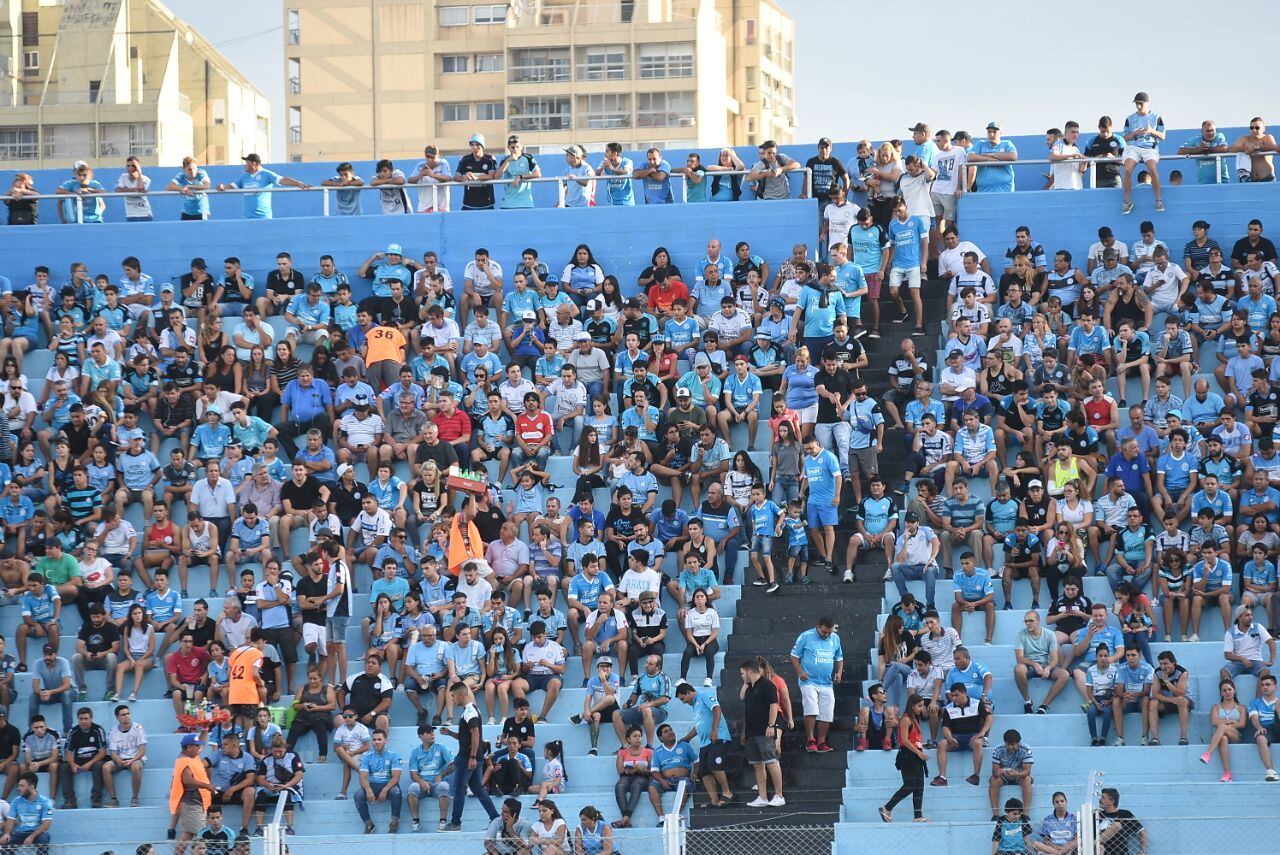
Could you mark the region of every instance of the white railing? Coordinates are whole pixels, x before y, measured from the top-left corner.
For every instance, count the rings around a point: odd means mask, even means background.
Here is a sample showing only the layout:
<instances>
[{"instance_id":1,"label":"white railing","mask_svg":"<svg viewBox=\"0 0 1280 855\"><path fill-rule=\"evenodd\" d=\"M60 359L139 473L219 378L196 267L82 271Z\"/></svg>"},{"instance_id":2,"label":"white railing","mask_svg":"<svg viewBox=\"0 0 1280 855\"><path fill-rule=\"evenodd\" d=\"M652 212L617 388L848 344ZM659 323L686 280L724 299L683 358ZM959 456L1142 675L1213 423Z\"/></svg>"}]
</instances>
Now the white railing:
<instances>
[{"instance_id":1,"label":"white railing","mask_svg":"<svg viewBox=\"0 0 1280 855\"><path fill-rule=\"evenodd\" d=\"M222 190L212 189L194 192L210 196L221 195L319 193L322 198L322 216L334 216L331 195L336 192L379 192L389 189L410 191L416 187L447 191L454 187L512 185L512 179L502 178L415 185L363 185L356 187L313 186L303 187L279 186L257 189L226 188ZM70 202L75 206L75 223L84 223L84 204L122 196L169 197L190 198L191 194L181 191L155 190L146 192L126 191L110 191L88 194L40 194L21 197L26 200L55 201L60 204ZM563 175L521 179L521 184L557 184L557 209L566 207L566 194L569 183L589 182L593 184L604 181L623 180L645 180L633 172L620 174L598 174L588 177ZM670 178L677 181L680 187L677 202L687 203L688 181L683 174L671 173ZM807 196L811 182L811 171L807 168L792 170L802 176L800 198ZM706 172L704 182L718 176L747 176L751 170L741 170ZM14 198L0 194L0 203Z\"/></svg>"},{"instance_id":2,"label":"white railing","mask_svg":"<svg viewBox=\"0 0 1280 855\"><path fill-rule=\"evenodd\" d=\"M1059 166L1065 164L1087 164L1090 187L1096 187L1096 167L1100 164L1123 164L1124 157L1082 157L1054 161L1047 159L1018 159L1011 161L970 161L965 164L970 167L981 168L1010 167L1025 165L1038 165ZM1214 160L1214 183L1223 183L1221 161L1226 158L1235 158L1239 152L1211 152L1213 153L1161 155L1160 162Z\"/></svg>"}]
</instances>

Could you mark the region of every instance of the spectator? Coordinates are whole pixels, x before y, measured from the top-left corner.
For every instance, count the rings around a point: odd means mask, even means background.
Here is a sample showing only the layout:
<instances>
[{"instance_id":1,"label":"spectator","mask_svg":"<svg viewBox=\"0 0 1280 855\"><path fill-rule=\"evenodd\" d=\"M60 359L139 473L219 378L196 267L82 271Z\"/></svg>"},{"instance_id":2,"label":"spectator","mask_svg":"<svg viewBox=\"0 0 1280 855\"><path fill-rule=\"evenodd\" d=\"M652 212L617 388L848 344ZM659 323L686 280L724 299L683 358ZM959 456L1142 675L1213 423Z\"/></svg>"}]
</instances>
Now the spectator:
<instances>
[{"instance_id":1,"label":"spectator","mask_svg":"<svg viewBox=\"0 0 1280 855\"><path fill-rule=\"evenodd\" d=\"M1067 798L1064 792L1054 792L1052 798L1053 810L1042 821L1037 830L1037 839L1032 841L1031 846L1033 851L1042 855L1061 855L1074 850L1078 836L1078 822L1076 816L1067 809Z\"/></svg>"},{"instance_id":2,"label":"spectator","mask_svg":"<svg viewBox=\"0 0 1280 855\"><path fill-rule=\"evenodd\" d=\"M1101 853L1136 851L1143 854L1148 851L1148 836L1145 827L1130 811L1119 807L1120 797L1117 788L1106 787L1101 790L1096 820L1097 837Z\"/></svg>"},{"instance_id":3,"label":"spectator","mask_svg":"<svg viewBox=\"0 0 1280 855\"><path fill-rule=\"evenodd\" d=\"M533 832L532 824L520 818L521 802L515 798L508 798L503 801L501 814L492 818L485 833L484 848L486 855L525 855L530 851L525 841Z\"/></svg>"},{"instance_id":4,"label":"spectator","mask_svg":"<svg viewBox=\"0 0 1280 855\"><path fill-rule=\"evenodd\" d=\"M38 794L38 777L33 772L25 772L18 777L19 795L9 804L3 834L0 838L0 845L19 844L25 846L35 846L38 855L48 855L53 821L53 803L48 797Z\"/></svg>"},{"instance_id":5,"label":"spectator","mask_svg":"<svg viewBox=\"0 0 1280 855\"><path fill-rule=\"evenodd\" d=\"M881 818L886 823L891 822L894 807L908 796L912 799L914 822L927 822L923 815L924 784L928 768L928 756L923 748L924 742L919 720L925 713L926 699L914 694L909 697L904 714L898 724L897 738L899 749L895 764L902 776L902 785L878 811Z\"/></svg>"},{"instance_id":6,"label":"spectator","mask_svg":"<svg viewBox=\"0 0 1280 855\"><path fill-rule=\"evenodd\" d=\"M1001 126L995 122L990 122L986 127L986 138L975 142L967 154L966 164L1012 162L1018 160L1018 153L1015 145L1010 141L1001 139ZM1014 192L1014 168L1010 166L992 166L979 168L974 166L968 166L968 184L978 192Z\"/></svg>"},{"instance_id":7,"label":"spectator","mask_svg":"<svg viewBox=\"0 0 1280 855\"><path fill-rule=\"evenodd\" d=\"M1163 118L1150 110L1147 92L1139 92L1134 95L1135 112L1126 118L1123 137L1127 144L1124 150L1123 175L1124 200L1121 213L1128 214L1133 210L1132 195L1133 173L1136 166L1142 164L1150 178L1155 200L1155 211L1164 212L1157 166L1159 159L1159 143L1165 139L1166 133Z\"/></svg>"},{"instance_id":8,"label":"spectator","mask_svg":"<svg viewBox=\"0 0 1280 855\"><path fill-rule=\"evenodd\" d=\"M77 710L77 726L68 731L64 748L64 761L60 767L62 789L64 801L61 809L76 809L77 803L75 788L76 776L86 772L91 776L91 807L102 808L102 795L104 779L104 765L107 755L107 737L102 728L93 721L92 711L85 706Z\"/></svg>"},{"instance_id":9,"label":"spectator","mask_svg":"<svg viewBox=\"0 0 1280 855\"><path fill-rule=\"evenodd\" d=\"M199 736L190 733L182 736L179 756L174 766L168 801L169 812L176 817L179 845L183 846L189 841L205 826L207 809L211 804L211 795L214 791L205 766L199 758L203 744Z\"/></svg>"},{"instance_id":10,"label":"spectator","mask_svg":"<svg viewBox=\"0 0 1280 855\"><path fill-rule=\"evenodd\" d=\"M251 153L240 158L244 161L244 174L233 182L218 184L217 190L221 192L233 189L243 190L243 211L245 219L272 219L272 191L267 189L282 186L294 187L303 190L311 189L309 184L264 169L259 154Z\"/></svg>"},{"instance_id":11,"label":"spectator","mask_svg":"<svg viewBox=\"0 0 1280 855\"><path fill-rule=\"evenodd\" d=\"M43 647L41 660L35 666L28 707L30 717L35 718L43 704L59 704L62 709L63 733L69 733L72 726L72 716L76 695L70 666L65 658L58 656L58 649L51 643L46 643Z\"/></svg>"},{"instance_id":12,"label":"spectator","mask_svg":"<svg viewBox=\"0 0 1280 855\"><path fill-rule=\"evenodd\" d=\"M753 768L758 796L747 806L752 807L781 807L787 803L782 791L782 772L776 748L776 736L779 731L780 702L776 687L764 674L757 661L748 658L740 668L742 682L741 697L744 707L744 722L741 739L746 749L747 762ZM770 784L774 793L772 798L767 797ZM825 745L825 737L820 744Z\"/></svg>"},{"instance_id":13,"label":"spectator","mask_svg":"<svg viewBox=\"0 0 1280 855\"><path fill-rule=\"evenodd\" d=\"M824 616L820 618L815 628L802 632L797 638L789 656L800 686L806 733L806 750L812 753L827 753L833 750L827 743L827 733L834 719L834 685L841 681L843 666L843 652L833 619Z\"/></svg>"},{"instance_id":14,"label":"spectator","mask_svg":"<svg viewBox=\"0 0 1280 855\"><path fill-rule=\"evenodd\" d=\"M1002 744L992 751L992 774L990 779L989 792L993 821L999 821L998 805L1001 789L1007 785L1017 785L1020 789L1022 797L1020 804L1030 804L1032 800L1032 767L1034 760L1031 748L1022 743L1021 733L1011 728L1003 734Z\"/></svg>"},{"instance_id":15,"label":"spectator","mask_svg":"<svg viewBox=\"0 0 1280 855\"><path fill-rule=\"evenodd\" d=\"M1230 745L1241 741L1241 732L1246 724L1247 716L1246 707L1238 701L1235 683L1228 679L1221 679L1219 685L1220 700L1210 709L1210 724L1215 728L1208 744L1208 749L1200 757L1200 761L1207 765L1216 750L1221 760L1224 773L1219 782L1229 783L1233 779L1230 764Z\"/></svg>"},{"instance_id":16,"label":"spectator","mask_svg":"<svg viewBox=\"0 0 1280 855\"><path fill-rule=\"evenodd\" d=\"M958 681L951 684L948 693L949 702L941 711L942 726L938 746L938 775L930 782L932 786L948 786L946 774L948 754L952 752L970 752L973 757L974 773L964 780L974 786L979 786L983 754L992 722L992 717L989 707L979 699L970 698L965 682Z\"/></svg>"},{"instance_id":17,"label":"spectator","mask_svg":"<svg viewBox=\"0 0 1280 855\"><path fill-rule=\"evenodd\" d=\"M356 808L364 824L364 834L372 834L375 827L368 807L371 802L389 802L392 814L387 833L394 834L398 831L402 800L399 782L401 774L399 756L387 746L387 733L376 729L372 734L371 749L363 754L360 766L360 786L355 795Z\"/></svg>"},{"instance_id":18,"label":"spectator","mask_svg":"<svg viewBox=\"0 0 1280 855\"><path fill-rule=\"evenodd\" d=\"M730 734L713 686L697 690L688 683L680 683L676 689L676 698L695 709L695 723L681 741L691 743L696 737L699 748L698 766L703 786L706 790L711 804L717 807L732 802L734 795L731 791L725 769L724 758Z\"/></svg>"},{"instance_id":19,"label":"spectator","mask_svg":"<svg viewBox=\"0 0 1280 855\"><path fill-rule=\"evenodd\" d=\"M257 822L254 836L260 836L265 812L268 807L275 809L280 802L284 803L283 815L286 826L286 833L292 834L294 804L303 800L303 781L305 770L301 759L287 748L287 743L283 734L276 733L271 739L269 752L259 760L255 777L257 788L254 806Z\"/></svg>"}]
</instances>

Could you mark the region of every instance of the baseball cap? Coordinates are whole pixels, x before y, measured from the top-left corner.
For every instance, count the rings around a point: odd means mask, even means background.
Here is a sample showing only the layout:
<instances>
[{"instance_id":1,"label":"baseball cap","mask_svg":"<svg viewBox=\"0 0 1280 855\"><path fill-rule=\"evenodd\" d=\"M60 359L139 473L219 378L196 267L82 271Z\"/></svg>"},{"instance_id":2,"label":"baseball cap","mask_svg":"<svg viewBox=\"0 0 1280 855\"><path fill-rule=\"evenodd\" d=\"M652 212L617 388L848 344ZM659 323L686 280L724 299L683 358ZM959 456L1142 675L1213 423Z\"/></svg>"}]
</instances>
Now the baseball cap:
<instances>
[{"instance_id":1,"label":"baseball cap","mask_svg":"<svg viewBox=\"0 0 1280 855\"><path fill-rule=\"evenodd\" d=\"M342 463L337 468L337 473L338 477L343 476L346 472L351 470L351 465L347 463Z\"/></svg>"},{"instance_id":2,"label":"baseball cap","mask_svg":"<svg viewBox=\"0 0 1280 855\"><path fill-rule=\"evenodd\" d=\"M1135 94L1133 99L1134 103L1144 103L1149 101L1148 93L1144 91L1140 91Z\"/></svg>"},{"instance_id":3,"label":"baseball cap","mask_svg":"<svg viewBox=\"0 0 1280 855\"><path fill-rule=\"evenodd\" d=\"M690 397L691 393L689 389L682 387L677 388L675 395L677 398L686 397Z\"/></svg>"},{"instance_id":4,"label":"baseball cap","mask_svg":"<svg viewBox=\"0 0 1280 855\"><path fill-rule=\"evenodd\" d=\"M585 156L586 152L581 145L573 144L564 148L564 152L568 154L572 154L580 156Z\"/></svg>"},{"instance_id":5,"label":"baseball cap","mask_svg":"<svg viewBox=\"0 0 1280 855\"><path fill-rule=\"evenodd\" d=\"M639 594L638 599L641 602L646 602L656 600L655 595L653 591L649 590L645 590Z\"/></svg>"},{"instance_id":6,"label":"baseball cap","mask_svg":"<svg viewBox=\"0 0 1280 855\"><path fill-rule=\"evenodd\" d=\"M181 746L185 748L192 745L200 745L200 738L197 734L189 733L183 736L181 740Z\"/></svg>"},{"instance_id":7,"label":"baseball cap","mask_svg":"<svg viewBox=\"0 0 1280 855\"><path fill-rule=\"evenodd\" d=\"M698 366L705 365L710 366L711 362L706 353L699 352L696 356L693 363L695 367Z\"/></svg>"},{"instance_id":8,"label":"baseball cap","mask_svg":"<svg viewBox=\"0 0 1280 855\"><path fill-rule=\"evenodd\" d=\"M1030 489L1039 487L1042 488L1044 483L1038 479L1033 479L1027 483L1027 488Z\"/></svg>"},{"instance_id":9,"label":"baseball cap","mask_svg":"<svg viewBox=\"0 0 1280 855\"><path fill-rule=\"evenodd\" d=\"M586 309L590 312L599 309L603 309L605 304L603 299L594 299L594 298L586 302Z\"/></svg>"},{"instance_id":10,"label":"baseball cap","mask_svg":"<svg viewBox=\"0 0 1280 855\"><path fill-rule=\"evenodd\" d=\"M515 134L511 134L507 139L507 144L510 144L520 142L520 137Z\"/></svg>"},{"instance_id":11,"label":"baseball cap","mask_svg":"<svg viewBox=\"0 0 1280 855\"><path fill-rule=\"evenodd\" d=\"M366 393L359 393L354 396L354 405L357 407L368 407L370 404L370 399Z\"/></svg>"},{"instance_id":12,"label":"baseball cap","mask_svg":"<svg viewBox=\"0 0 1280 855\"><path fill-rule=\"evenodd\" d=\"M599 666L604 665L612 667L613 663L612 657L605 656L598 659L596 664Z\"/></svg>"},{"instance_id":13,"label":"baseball cap","mask_svg":"<svg viewBox=\"0 0 1280 855\"><path fill-rule=\"evenodd\" d=\"M575 333L573 339L575 342L586 341L590 341L591 337L589 333L584 330Z\"/></svg>"},{"instance_id":14,"label":"baseball cap","mask_svg":"<svg viewBox=\"0 0 1280 855\"><path fill-rule=\"evenodd\" d=\"M919 522L919 517L918 513L912 511L908 511L905 516L905 522Z\"/></svg>"},{"instance_id":15,"label":"baseball cap","mask_svg":"<svg viewBox=\"0 0 1280 855\"><path fill-rule=\"evenodd\" d=\"M820 138L817 144L820 146L830 146L832 143L830 137L825 137Z\"/></svg>"},{"instance_id":16,"label":"baseball cap","mask_svg":"<svg viewBox=\"0 0 1280 855\"><path fill-rule=\"evenodd\" d=\"M650 340L650 344L657 343L661 343L665 344L669 343L667 336L660 334L652 336Z\"/></svg>"},{"instance_id":17,"label":"baseball cap","mask_svg":"<svg viewBox=\"0 0 1280 855\"><path fill-rule=\"evenodd\" d=\"M958 349L952 349L947 355L946 359L960 358L964 355L962 350Z\"/></svg>"},{"instance_id":18,"label":"baseball cap","mask_svg":"<svg viewBox=\"0 0 1280 855\"><path fill-rule=\"evenodd\" d=\"M549 273L543 280L546 284L552 283L559 284L561 280L559 276L553 273Z\"/></svg>"},{"instance_id":19,"label":"baseball cap","mask_svg":"<svg viewBox=\"0 0 1280 855\"><path fill-rule=\"evenodd\" d=\"M241 157L242 161L251 162L261 164L262 162L260 156L256 153L250 153Z\"/></svg>"},{"instance_id":20,"label":"baseball cap","mask_svg":"<svg viewBox=\"0 0 1280 855\"><path fill-rule=\"evenodd\" d=\"M385 255L403 255L403 247L398 243L392 243L387 246Z\"/></svg>"},{"instance_id":21,"label":"baseball cap","mask_svg":"<svg viewBox=\"0 0 1280 855\"><path fill-rule=\"evenodd\" d=\"M968 380L962 380L955 385L956 392L961 392L975 388L974 383Z\"/></svg>"},{"instance_id":22,"label":"baseball cap","mask_svg":"<svg viewBox=\"0 0 1280 855\"><path fill-rule=\"evenodd\" d=\"M174 284L167 282L160 286L160 293L168 292L173 293L175 290Z\"/></svg>"},{"instance_id":23,"label":"baseball cap","mask_svg":"<svg viewBox=\"0 0 1280 855\"><path fill-rule=\"evenodd\" d=\"M918 121L916 124L908 129L911 133L920 132L927 134L931 131L927 124Z\"/></svg>"},{"instance_id":24,"label":"baseball cap","mask_svg":"<svg viewBox=\"0 0 1280 855\"><path fill-rule=\"evenodd\" d=\"M485 138L483 134L478 132L471 135L469 139L469 143L477 143L482 146L486 145L485 144Z\"/></svg>"},{"instance_id":25,"label":"baseball cap","mask_svg":"<svg viewBox=\"0 0 1280 855\"><path fill-rule=\"evenodd\" d=\"M43 645L42 652L45 654L53 653L57 654L57 648L52 644L47 643Z\"/></svg>"},{"instance_id":26,"label":"baseball cap","mask_svg":"<svg viewBox=\"0 0 1280 855\"><path fill-rule=\"evenodd\" d=\"M992 121L987 124L986 127L987 130L1001 130L1000 125L996 122Z\"/></svg>"},{"instance_id":27,"label":"baseball cap","mask_svg":"<svg viewBox=\"0 0 1280 855\"><path fill-rule=\"evenodd\" d=\"M771 340L771 336L767 331L761 330L757 330L754 337L757 339Z\"/></svg>"},{"instance_id":28,"label":"baseball cap","mask_svg":"<svg viewBox=\"0 0 1280 855\"><path fill-rule=\"evenodd\" d=\"M531 320L536 321L536 313L532 311L524 311L521 316L521 320Z\"/></svg>"}]
</instances>

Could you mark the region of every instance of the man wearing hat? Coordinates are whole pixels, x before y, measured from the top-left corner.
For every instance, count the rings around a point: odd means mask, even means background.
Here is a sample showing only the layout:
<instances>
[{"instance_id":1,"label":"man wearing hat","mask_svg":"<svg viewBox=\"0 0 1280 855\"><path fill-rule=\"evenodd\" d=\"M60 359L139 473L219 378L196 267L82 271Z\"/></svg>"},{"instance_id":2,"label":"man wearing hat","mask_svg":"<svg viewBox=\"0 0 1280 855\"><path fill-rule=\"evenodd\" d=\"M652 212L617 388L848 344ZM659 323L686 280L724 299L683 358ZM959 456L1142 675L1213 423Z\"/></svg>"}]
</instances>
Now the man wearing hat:
<instances>
[{"instance_id":1,"label":"man wearing hat","mask_svg":"<svg viewBox=\"0 0 1280 855\"><path fill-rule=\"evenodd\" d=\"M1010 141L1001 139L1001 126L993 121L986 126L986 135L985 139L975 141L967 156L968 170L968 184L973 185L976 192L1013 192L1015 188L1014 170L1012 166L989 166L980 168L971 165L977 163L1012 163L1018 159L1017 147Z\"/></svg>"},{"instance_id":2,"label":"man wearing hat","mask_svg":"<svg viewBox=\"0 0 1280 855\"><path fill-rule=\"evenodd\" d=\"M304 190L310 189L310 185L263 168L260 156L254 152L241 157L244 163L244 173L232 183L219 183L217 188L219 192L236 189L248 191L243 194L243 215L245 219L272 219L272 193L267 189L282 186L293 187Z\"/></svg>"},{"instance_id":3,"label":"man wearing hat","mask_svg":"<svg viewBox=\"0 0 1280 855\"><path fill-rule=\"evenodd\" d=\"M462 210L494 209L494 193L492 184L485 183L495 178L498 166L494 157L485 151L485 136L480 133L475 133L469 138L469 153L461 157L453 177L454 181L464 184L465 188L463 196Z\"/></svg>"},{"instance_id":4,"label":"man wearing hat","mask_svg":"<svg viewBox=\"0 0 1280 855\"><path fill-rule=\"evenodd\" d=\"M693 404L704 409L709 424L714 425L718 424L717 410L716 405L719 401L722 389L722 382L712 369L711 360L705 352L699 352L694 357L693 368L679 379L676 384L677 393L681 388L689 391Z\"/></svg>"},{"instance_id":5,"label":"man wearing hat","mask_svg":"<svg viewBox=\"0 0 1280 855\"><path fill-rule=\"evenodd\" d=\"M372 297L385 298L392 296L391 281L396 280L403 284L412 281L411 271L405 261L403 246L398 243L389 243L384 252L376 252L369 256L359 267L357 275L365 279L373 280Z\"/></svg>"},{"instance_id":6,"label":"man wearing hat","mask_svg":"<svg viewBox=\"0 0 1280 855\"><path fill-rule=\"evenodd\" d=\"M542 177L540 167L532 155L526 152L519 136L513 134L507 138L507 154L498 166L495 177L509 179L503 187L504 191L500 208L507 209L521 208L526 209L534 207L533 200L533 186L528 180Z\"/></svg>"},{"instance_id":7,"label":"man wearing hat","mask_svg":"<svg viewBox=\"0 0 1280 855\"><path fill-rule=\"evenodd\" d=\"M831 138L823 136L817 143L817 155L808 159L805 165L809 171L810 179L809 186L802 191L801 198L812 197L817 200L819 215L825 210L826 206L831 200L834 189L838 186L847 192L849 185L849 176L841 160L833 155Z\"/></svg>"},{"instance_id":8,"label":"man wearing hat","mask_svg":"<svg viewBox=\"0 0 1280 855\"><path fill-rule=\"evenodd\" d=\"M211 803L215 789L209 780L207 768L200 758L202 743L200 735L188 733L182 736L179 756L175 762L168 799L169 812L177 817L178 851L184 851L186 842L191 840L205 825L207 811Z\"/></svg>"},{"instance_id":9,"label":"man wearing hat","mask_svg":"<svg viewBox=\"0 0 1280 855\"><path fill-rule=\"evenodd\" d=\"M449 189L447 185L454 180L454 174L447 160L439 154L437 147L433 143L424 147L424 157L407 177L408 183L418 185L417 213L447 212L450 210Z\"/></svg>"},{"instance_id":10,"label":"man wearing hat","mask_svg":"<svg viewBox=\"0 0 1280 855\"><path fill-rule=\"evenodd\" d=\"M1133 173L1138 164L1143 165L1149 177L1155 202L1155 210L1162 213L1165 209L1162 201L1160 182L1157 166L1159 161L1159 143L1165 139L1166 132L1162 116L1150 110L1148 93L1139 90L1134 97L1135 112L1125 119L1123 138L1125 142L1122 185L1123 195L1122 214L1128 214L1133 210L1132 195Z\"/></svg>"},{"instance_id":11,"label":"man wearing hat","mask_svg":"<svg viewBox=\"0 0 1280 855\"><path fill-rule=\"evenodd\" d=\"M973 369L964 364L964 351L958 348L954 348L946 354L944 366L940 374L938 388L942 401L949 408L959 398L964 386L976 387L976 375Z\"/></svg>"},{"instance_id":12,"label":"man wearing hat","mask_svg":"<svg viewBox=\"0 0 1280 855\"><path fill-rule=\"evenodd\" d=\"M596 181L588 180L596 175L595 170L587 163L585 150L581 145L573 144L564 149L567 166L565 177L572 179L564 183L563 206L568 208L585 207L593 207L595 203Z\"/></svg>"}]
</instances>

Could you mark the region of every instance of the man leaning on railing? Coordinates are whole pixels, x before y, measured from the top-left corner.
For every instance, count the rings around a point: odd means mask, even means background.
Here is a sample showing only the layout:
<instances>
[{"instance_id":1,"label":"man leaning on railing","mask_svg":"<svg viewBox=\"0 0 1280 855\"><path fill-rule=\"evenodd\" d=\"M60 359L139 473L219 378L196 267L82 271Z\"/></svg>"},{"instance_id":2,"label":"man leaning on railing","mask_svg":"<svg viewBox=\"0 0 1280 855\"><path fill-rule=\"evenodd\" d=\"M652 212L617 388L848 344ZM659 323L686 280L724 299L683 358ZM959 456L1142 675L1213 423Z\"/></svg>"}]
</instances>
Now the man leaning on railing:
<instances>
[{"instance_id":1,"label":"man leaning on railing","mask_svg":"<svg viewBox=\"0 0 1280 855\"><path fill-rule=\"evenodd\" d=\"M244 162L244 174L234 182L218 184L217 191L225 191L235 189L253 191L244 193L243 209L244 219L272 219L272 195L268 188L287 186L305 190L310 189L310 185L263 168L260 156L254 152L241 157Z\"/></svg>"}]
</instances>

